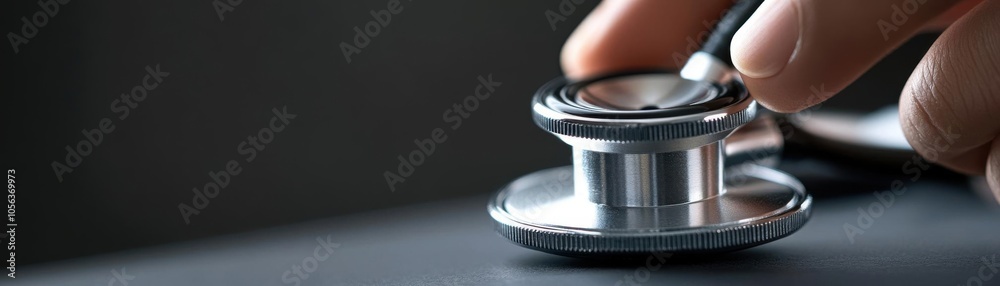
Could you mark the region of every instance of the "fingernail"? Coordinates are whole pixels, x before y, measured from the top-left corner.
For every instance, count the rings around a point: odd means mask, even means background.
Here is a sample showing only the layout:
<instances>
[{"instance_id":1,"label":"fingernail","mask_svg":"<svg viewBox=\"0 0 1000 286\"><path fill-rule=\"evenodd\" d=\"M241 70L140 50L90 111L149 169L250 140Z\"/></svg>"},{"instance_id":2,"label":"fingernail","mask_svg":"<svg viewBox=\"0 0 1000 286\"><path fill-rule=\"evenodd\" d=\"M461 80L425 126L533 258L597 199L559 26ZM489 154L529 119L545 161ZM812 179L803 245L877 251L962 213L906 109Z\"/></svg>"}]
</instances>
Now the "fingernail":
<instances>
[{"instance_id":1,"label":"fingernail","mask_svg":"<svg viewBox=\"0 0 1000 286\"><path fill-rule=\"evenodd\" d=\"M796 49L799 41L800 25L799 10L795 1L782 0L778 1L765 1L758 9L735 34L731 44L731 51L734 66L743 74L752 78L765 78L773 76L782 70L790 60Z\"/></svg>"}]
</instances>

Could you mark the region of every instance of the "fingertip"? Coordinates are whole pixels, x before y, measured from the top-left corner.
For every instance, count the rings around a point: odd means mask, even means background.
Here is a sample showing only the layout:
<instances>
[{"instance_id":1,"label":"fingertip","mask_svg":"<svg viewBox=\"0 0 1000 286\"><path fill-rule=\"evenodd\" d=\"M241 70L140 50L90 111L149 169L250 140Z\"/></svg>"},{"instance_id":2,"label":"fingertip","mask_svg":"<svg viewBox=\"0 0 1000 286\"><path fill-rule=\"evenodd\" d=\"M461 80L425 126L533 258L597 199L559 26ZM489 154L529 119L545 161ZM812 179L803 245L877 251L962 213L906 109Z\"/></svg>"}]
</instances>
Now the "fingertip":
<instances>
[{"instance_id":1,"label":"fingertip","mask_svg":"<svg viewBox=\"0 0 1000 286\"><path fill-rule=\"evenodd\" d=\"M769 110L780 113L794 113L799 112L809 107L799 105L795 102L787 101L780 100L780 98L776 99L772 99L764 97L760 97L750 94L755 98L759 104Z\"/></svg>"},{"instance_id":2,"label":"fingertip","mask_svg":"<svg viewBox=\"0 0 1000 286\"><path fill-rule=\"evenodd\" d=\"M786 0L782 1L766 1L760 14L753 17L768 17L753 21L738 32L732 44L734 66L739 70L749 90L762 105L780 112L797 112L823 102L853 82L872 66L916 32L922 25L950 6L947 1L927 2L911 16L905 25L899 25L890 32L881 30L874 23L880 23L892 16L894 1L842 1Z\"/></svg>"},{"instance_id":3,"label":"fingertip","mask_svg":"<svg viewBox=\"0 0 1000 286\"><path fill-rule=\"evenodd\" d=\"M992 145L987 162L986 169L986 174L987 182L994 195L995 199L1000 203L1000 135L992 141Z\"/></svg>"},{"instance_id":4,"label":"fingertip","mask_svg":"<svg viewBox=\"0 0 1000 286\"><path fill-rule=\"evenodd\" d=\"M679 68L693 52L697 51L702 38L707 37L712 22L719 18L721 11L731 4L731 0L716 0L712 1L696 0L675 1L619 0L617 1L604 1L595 8L572 34L563 47L561 54L561 60L564 73L571 78L585 78L597 75L626 70L660 68Z\"/></svg>"},{"instance_id":5,"label":"fingertip","mask_svg":"<svg viewBox=\"0 0 1000 286\"><path fill-rule=\"evenodd\" d=\"M800 14L797 1L765 1L737 32L734 36L730 48L734 67L745 76L753 78L765 78L773 76L782 70L790 60L798 46L800 35Z\"/></svg>"},{"instance_id":6,"label":"fingertip","mask_svg":"<svg viewBox=\"0 0 1000 286\"><path fill-rule=\"evenodd\" d=\"M756 79L743 75L742 78L750 93L759 103L770 110L782 113L793 113L801 111L819 104L834 96L836 92L844 88L839 82L824 83L826 82L816 82L807 75L799 74L783 74L781 80L767 79Z\"/></svg>"}]
</instances>

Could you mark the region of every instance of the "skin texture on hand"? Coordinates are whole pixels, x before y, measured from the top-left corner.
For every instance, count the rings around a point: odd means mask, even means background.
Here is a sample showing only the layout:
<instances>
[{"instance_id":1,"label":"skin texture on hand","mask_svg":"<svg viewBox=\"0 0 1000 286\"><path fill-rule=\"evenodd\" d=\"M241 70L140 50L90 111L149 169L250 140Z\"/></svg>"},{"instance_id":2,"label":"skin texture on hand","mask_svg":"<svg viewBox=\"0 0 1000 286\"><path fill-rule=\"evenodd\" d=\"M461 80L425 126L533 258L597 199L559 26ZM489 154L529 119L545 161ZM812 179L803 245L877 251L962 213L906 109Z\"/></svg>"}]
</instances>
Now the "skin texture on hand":
<instances>
[{"instance_id":1,"label":"skin texture on hand","mask_svg":"<svg viewBox=\"0 0 1000 286\"><path fill-rule=\"evenodd\" d=\"M766 0L735 36L731 46L734 65L739 70L751 93L763 105L778 112L796 112L822 102L854 81L881 59L918 32L928 29L946 29L914 71L902 93L900 101L901 120L906 137L917 151L928 159L964 173L985 174L994 193L1000 197L1000 82L1000 34L1000 1L918 0ZM732 0L607 0L599 5L574 32L563 48L562 61L565 73L572 78L583 78L599 74L637 68L677 68L693 52Z\"/></svg>"},{"instance_id":2,"label":"skin texture on hand","mask_svg":"<svg viewBox=\"0 0 1000 286\"><path fill-rule=\"evenodd\" d=\"M915 69L904 88L900 103L901 122L907 138L911 144L920 154L943 165L961 172L971 174L986 174L988 183L996 196L1000 197L1000 108L1000 52L1000 1L985 1L957 21L942 34Z\"/></svg>"}]
</instances>

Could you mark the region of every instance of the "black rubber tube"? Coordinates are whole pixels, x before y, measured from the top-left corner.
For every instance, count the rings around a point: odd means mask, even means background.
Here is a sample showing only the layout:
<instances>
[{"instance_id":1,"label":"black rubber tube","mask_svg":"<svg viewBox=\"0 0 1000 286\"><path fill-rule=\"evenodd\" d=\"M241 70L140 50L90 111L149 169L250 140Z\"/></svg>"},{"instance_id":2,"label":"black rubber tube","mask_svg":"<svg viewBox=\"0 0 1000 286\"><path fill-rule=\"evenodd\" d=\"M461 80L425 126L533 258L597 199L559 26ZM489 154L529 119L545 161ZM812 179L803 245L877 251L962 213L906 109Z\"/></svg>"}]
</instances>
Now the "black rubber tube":
<instances>
[{"instance_id":1,"label":"black rubber tube","mask_svg":"<svg viewBox=\"0 0 1000 286\"><path fill-rule=\"evenodd\" d=\"M742 0L735 3L717 24L714 31L703 44L701 50L703 52L709 53L728 65L732 66L732 61L730 51L730 45L734 35L765 0ZM782 0L771 0L774 1L784 1Z\"/></svg>"}]
</instances>

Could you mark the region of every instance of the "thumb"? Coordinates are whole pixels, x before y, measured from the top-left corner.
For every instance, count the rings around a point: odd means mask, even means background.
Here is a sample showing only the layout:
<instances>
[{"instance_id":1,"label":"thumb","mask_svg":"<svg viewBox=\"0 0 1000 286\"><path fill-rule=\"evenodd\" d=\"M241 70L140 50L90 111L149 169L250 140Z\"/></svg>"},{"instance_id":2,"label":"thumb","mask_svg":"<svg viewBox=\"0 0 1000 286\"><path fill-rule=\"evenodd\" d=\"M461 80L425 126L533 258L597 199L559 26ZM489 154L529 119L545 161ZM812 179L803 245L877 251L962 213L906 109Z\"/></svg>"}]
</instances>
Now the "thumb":
<instances>
[{"instance_id":1,"label":"thumb","mask_svg":"<svg viewBox=\"0 0 1000 286\"><path fill-rule=\"evenodd\" d=\"M988 182L996 195L1000 196L1000 124L1000 82L996 81L1000 74L1000 36L1000 1L985 1L945 31L929 50L907 82L900 100L900 117L904 132L914 149L926 158L958 171L971 174L986 174Z\"/></svg>"},{"instance_id":2,"label":"thumb","mask_svg":"<svg viewBox=\"0 0 1000 286\"><path fill-rule=\"evenodd\" d=\"M805 0L775 0L765 2L735 35L731 47L734 66L739 70L751 93L763 105L780 112L795 112L820 103L849 85L884 56L949 9L956 1L886 0L851 1ZM815 90L825 90L818 94Z\"/></svg>"}]
</instances>

